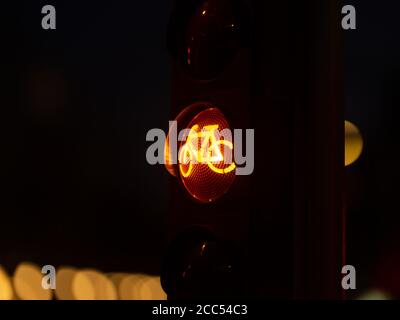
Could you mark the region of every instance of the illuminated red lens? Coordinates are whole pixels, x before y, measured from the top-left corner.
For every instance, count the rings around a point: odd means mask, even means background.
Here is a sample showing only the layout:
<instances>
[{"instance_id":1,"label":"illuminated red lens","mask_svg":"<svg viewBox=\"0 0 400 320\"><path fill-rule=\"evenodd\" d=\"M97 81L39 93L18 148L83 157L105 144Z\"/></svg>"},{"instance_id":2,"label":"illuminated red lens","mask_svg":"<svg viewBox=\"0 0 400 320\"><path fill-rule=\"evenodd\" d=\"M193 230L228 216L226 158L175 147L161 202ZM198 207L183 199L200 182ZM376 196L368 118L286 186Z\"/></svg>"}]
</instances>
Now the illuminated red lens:
<instances>
[{"instance_id":1,"label":"illuminated red lens","mask_svg":"<svg viewBox=\"0 0 400 320\"><path fill-rule=\"evenodd\" d=\"M186 129L187 137L180 145L178 157L180 176L185 187L192 196L199 201L205 203L214 201L227 192L234 180L235 176L236 167L233 161L233 140L229 125L226 119L219 109L215 108L208 108L195 116Z\"/></svg>"}]
</instances>

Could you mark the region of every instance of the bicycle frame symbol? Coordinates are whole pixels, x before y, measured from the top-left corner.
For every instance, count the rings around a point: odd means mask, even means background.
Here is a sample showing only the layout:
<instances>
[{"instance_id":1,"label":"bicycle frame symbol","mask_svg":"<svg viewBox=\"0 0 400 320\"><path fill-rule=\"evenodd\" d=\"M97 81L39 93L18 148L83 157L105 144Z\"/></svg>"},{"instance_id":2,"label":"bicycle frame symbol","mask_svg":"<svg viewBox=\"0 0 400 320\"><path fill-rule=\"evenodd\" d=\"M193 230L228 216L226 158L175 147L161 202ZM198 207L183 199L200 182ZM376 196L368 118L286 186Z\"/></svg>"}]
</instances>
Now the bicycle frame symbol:
<instances>
[{"instance_id":1,"label":"bicycle frame symbol","mask_svg":"<svg viewBox=\"0 0 400 320\"><path fill-rule=\"evenodd\" d=\"M219 125L214 125L204 126L202 130L199 133L199 125L194 125L190 130L185 144L181 148L179 154L180 171L182 176L185 178L189 177L193 170L193 164L207 164L212 171L218 174L227 174L235 170L236 165L233 161L227 168L218 168L213 164L219 164L225 160L222 152L221 151L221 147L225 148L226 147L233 151L233 143L226 140L217 140L216 133L219 128ZM187 171L184 170L183 165L188 166Z\"/></svg>"}]
</instances>

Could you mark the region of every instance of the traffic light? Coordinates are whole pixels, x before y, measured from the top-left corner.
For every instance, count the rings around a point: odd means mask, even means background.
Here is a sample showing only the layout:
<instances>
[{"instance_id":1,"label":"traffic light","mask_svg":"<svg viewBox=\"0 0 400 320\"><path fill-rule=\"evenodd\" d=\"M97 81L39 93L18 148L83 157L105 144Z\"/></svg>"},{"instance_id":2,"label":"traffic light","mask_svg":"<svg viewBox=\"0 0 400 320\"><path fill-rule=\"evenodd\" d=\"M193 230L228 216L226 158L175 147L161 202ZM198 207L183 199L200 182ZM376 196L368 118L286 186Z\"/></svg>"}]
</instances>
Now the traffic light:
<instances>
[{"instance_id":1,"label":"traffic light","mask_svg":"<svg viewBox=\"0 0 400 320\"><path fill-rule=\"evenodd\" d=\"M163 265L162 284L170 299L220 297L321 298L337 298L341 296L340 272L343 261L343 220L341 187L343 170L344 129L341 78L339 6L332 0L327 1L305 0L294 3L287 1L271 2L263 0L176 0L166 36L172 63L171 119L175 119L177 132L185 129L186 134L178 143L178 150L171 151L169 138L166 145L166 167L171 174L168 228L170 246ZM242 140L215 136L213 131L227 128L255 131L254 170L248 175L238 175L235 150L239 144L252 144L241 134ZM221 162L229 152L233 154L232 161ZM216 152L203 150L201 143L206 137L208 142L204 146Z\"/></svg>"}]
</instances>

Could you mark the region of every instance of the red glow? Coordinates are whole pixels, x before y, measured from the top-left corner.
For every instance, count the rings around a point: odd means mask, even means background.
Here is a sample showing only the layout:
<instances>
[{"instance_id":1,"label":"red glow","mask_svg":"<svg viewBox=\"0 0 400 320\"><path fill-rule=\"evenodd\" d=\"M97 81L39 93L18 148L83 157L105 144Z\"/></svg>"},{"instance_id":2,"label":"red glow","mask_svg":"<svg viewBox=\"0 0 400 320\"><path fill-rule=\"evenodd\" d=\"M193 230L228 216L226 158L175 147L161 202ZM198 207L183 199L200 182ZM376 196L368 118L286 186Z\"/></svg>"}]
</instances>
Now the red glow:
<instances>
[{"instance_id":1,"label":"red glow","mask_svg":"<svg viewBox=\"0 0 400 320\"><path fill-rule=\"evenodd\" d=\"M205 203L211 202L219 198L229 189L235 178L235 164L231 161L227 160L226 150L233 152L232 138L222 138L218 137L222 140L218 140L218 153L223 156L219 158L214 155L212 164L210 160L200 161L193 163L186 156L186 161L182 161L182 156L179 163L180 171L180 176L185 187L192 196L199 201ZM210 108L201 112L189 123L188 128L192 129L195 128L197 132L210 132L208 128L218 128L219 132L225 129L229 129L229 125L223 114L216 108ZM192 144L200 156L197 160L201 159L203 152L200 141L189 141L193 138L189 136L187 140L181 143L180 148L188 144ZM213 143L206 144L210 147ZM210 133L206 133L208 138ZM211 156L211 151L207 152ZM228 144L231 148L227 149Z\"/></svg>"}]
</instances>

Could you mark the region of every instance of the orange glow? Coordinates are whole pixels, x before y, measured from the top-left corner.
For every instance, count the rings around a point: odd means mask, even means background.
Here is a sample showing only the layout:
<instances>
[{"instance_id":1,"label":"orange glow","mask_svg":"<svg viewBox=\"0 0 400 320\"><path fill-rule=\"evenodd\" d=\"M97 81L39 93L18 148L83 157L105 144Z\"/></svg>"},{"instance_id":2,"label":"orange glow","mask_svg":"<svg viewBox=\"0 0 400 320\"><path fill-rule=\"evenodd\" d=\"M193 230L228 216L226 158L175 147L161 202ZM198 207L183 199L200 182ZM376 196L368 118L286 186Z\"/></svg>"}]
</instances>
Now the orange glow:
<instances>
[{"instance_id":1,"label":"orange glow","mask_svg":"<svg viewBox=\"0 0 400 320\"><path fill-rule=\"evenodd\" d=\"M363 151L364 145L363 138L361 133L358 127L354 124L348 121L345 121L345 167L349 166L356 162L361 156Z\"/></svg>"},{"instance_id":2,"label":"orange glow","mask_svg":"<svg viewBox=\"0 0 400 320\"><path fill-rule=\"evenodd\" d=\"M198 201L204 203L208 203L216 200L228 191L236 176L236 165L234 161L234 146L233 139L229 124L227 120L220 110L212 104L207 102L198 102L190 105L183 109L176 118L176 121L170 122L170 129L165 143L164 154L165 166L169 173L175 177L181 180L185 188L192 197ZM181 133L185 133L184 137Z\"/></svg>"},{"instance_id":3,"label":"orange glow","mask_svg":"<svg viewBox=\"0 0 400 320\"><path fill-rule=\"evenodd\" d=\"M92 270L90 269L77 272L73 279L72 286L72 291L74 296L76 300L117 300L117 291L113 282L103 274L96 270Z\"/></svg>"},{"instance_id":4,"label":"orange glow","mask_svg":"<svg viewBox=\"0 0 400 320\"><path fill-rule=\"evenodd\" d=\"M199 125L195 124L191 129L185 144L181 148L179 156L180 168L181 175L185 178L189 177L192 172L194 163L207 164L211 170L218 174L226 174L232 172L236 167L234 163L231 163L227 168L218 168L213 164L219 164L224 162L224 156L221 147L227 146L232 152L233 146L232 142L224 140L217 140L216 132L219 128L219 124L204 126L203 130L199 132ZM184 165L188 167L186 171L183 169Z\"/></svg>"},{"instance_id":5,"label":"orange glow","mask_svg":"<svg viewBox=\"0 0 400 320\"><path fill-rule=\"evenodd\" d=\"M12 300L14 295L12 286L11 281L6 271L0 266L0 300Z\"/></svg>"},{"instance_id":6,"label":"orange glow","mask_svg":"<svg viewBox=\"0 0 400 320\"><path fill-rule=\"evenodd\" d=\"M17 296L22 300L49 300L52 298L53 292L52 290L43 289L42 285L42 281L43 275L40 268L36 265L31 263L21 263L15 271L13 278L13 283L15 290Z\"/></svg>"},{"instance_id":7,"label":"orange glow","mask_svg":"<svg viewBox=\"0 0 400 320\"><path fill-rule=\"evenodd\" d=\"M142 274L130 274L132 275L127 275L120 281L119 288L119 295L121 300L166 300L167 297L161 286L159 277L155 277Z\"/></svg>"},{"instance_id":8,"label":"orange glow","mask_svg":"<svg viewBox=\"0 0 400 320\"><path fill-rule=\"evenodd\" d=\"M59 300L74 300L75 298L73 291L73 287L72 286L74 278L78 272L79 271L75 268L71 267L60 267L57 271L56 278L57 276L57 280L56 282L57 284L55 292L56 298Z\"/></svg>"},{"instance_id":9,"label":"orange glow","mask_svg":"<svg viewBox=\"0 0 400 320\"><path fill-rule=\"evenodd\" d=\"M229 189L235 178L235 173L236 166L233 160L233 151L234 147L230 130L228 132L230 136L226 136L226 130L229 129L229 125L225 117L218 108L212 107L197 113L187 126L190 130L185 141L181 141L178 157L180 177L186 189L190 195L200 202L206 203L214 201L223 195Z\"/></svg>"}]
</instances>

